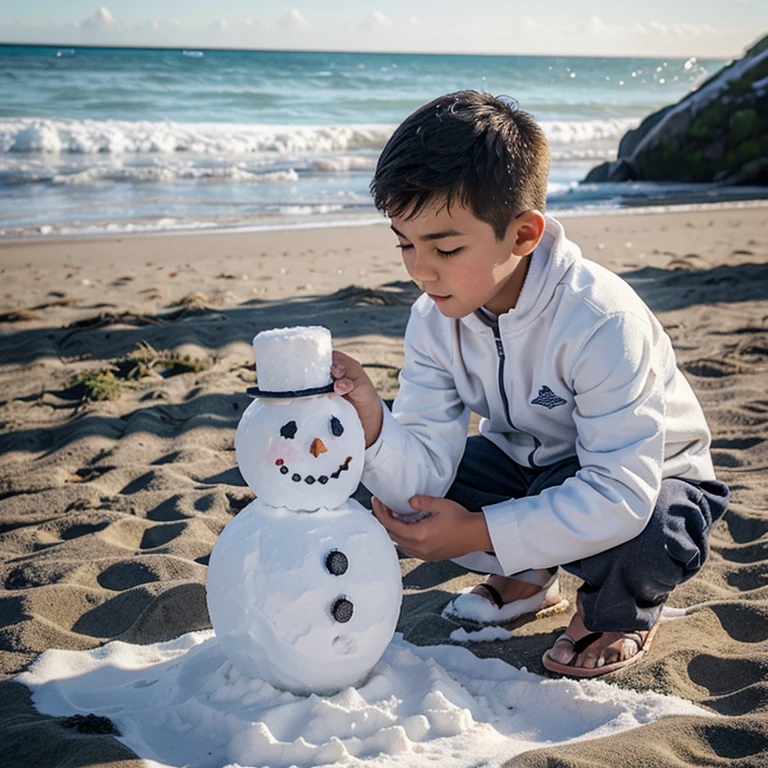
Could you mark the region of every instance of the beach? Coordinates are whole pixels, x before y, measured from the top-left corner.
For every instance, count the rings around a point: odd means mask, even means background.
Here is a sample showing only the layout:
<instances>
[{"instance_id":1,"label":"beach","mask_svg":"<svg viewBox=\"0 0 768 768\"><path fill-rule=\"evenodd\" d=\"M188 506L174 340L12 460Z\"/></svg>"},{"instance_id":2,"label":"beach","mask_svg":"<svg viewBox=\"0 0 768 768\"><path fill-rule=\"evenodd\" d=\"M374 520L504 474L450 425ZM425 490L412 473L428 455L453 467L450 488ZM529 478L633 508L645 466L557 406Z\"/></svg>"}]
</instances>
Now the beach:
<instances>
[{"instance_id":1,"label":"beach","mask_svg":"<svg viewBox=\"0 0 768 768\"><path fill-rule=\"evenodd\" d=\"M5 766L141 766L137 755L108 733L81 732L35 710L28 687L13 679L47 649L89 650L114 640L143 645L210 628L204 588L208 558L219 531L254 498L236 467L233 435L255 380L251 339L260 329L315 323L331 329L335 347L360 359L386 401L396 397L409 307L418 295L403 269L393 233L384 224L207 234L156 234L70 239L0 240L0 429L0 722ZM712 453L718 477L732 488L731 508L712 533L710 558L702 573L673 592L667 614L646 660L608 679L621 689L656 692L688 700L710 714L667 717L611 736L525 752L508 763L515 766L768 766L768 206L754 205L563 217L567 232L587 256L626 278L658 316L672 340L680 365L701 401L713 435ZM482 579L449 563L425 563L402 558L404 601L398 629L405 641L420 646L447 644L457 625L440 615L452 594ZM510 639L466 644L472 652L544 675L540 657L568 623L568 613L514 627ZM564 573L561 580L573 600L577 582ZM483 756L467 754L465 766L479 764Z\"/></svg>"}]
</instances>

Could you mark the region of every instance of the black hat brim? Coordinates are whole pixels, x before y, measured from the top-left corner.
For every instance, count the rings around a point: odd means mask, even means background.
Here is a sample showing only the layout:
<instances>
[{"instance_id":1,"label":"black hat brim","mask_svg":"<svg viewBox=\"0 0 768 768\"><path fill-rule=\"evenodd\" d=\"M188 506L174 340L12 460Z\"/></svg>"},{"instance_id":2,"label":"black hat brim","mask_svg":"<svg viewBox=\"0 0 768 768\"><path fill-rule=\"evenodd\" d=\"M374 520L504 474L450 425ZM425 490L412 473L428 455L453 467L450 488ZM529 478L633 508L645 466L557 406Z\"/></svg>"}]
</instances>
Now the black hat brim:
<instances>
[{"instance_id":1,"label":"black hat brim","mask_svg":"<svg viewBox=\"0 0 768 768\"><path fill-rule=\"evenodd\" d=\"M268 398L287 399L305 397L322 394L332 393L334 390L334 381L329 384L321 387L292 391L267 391L261 390L257 387L251 387L247 389L247 394L253 398Z\"/></svg>"}]
</instances>

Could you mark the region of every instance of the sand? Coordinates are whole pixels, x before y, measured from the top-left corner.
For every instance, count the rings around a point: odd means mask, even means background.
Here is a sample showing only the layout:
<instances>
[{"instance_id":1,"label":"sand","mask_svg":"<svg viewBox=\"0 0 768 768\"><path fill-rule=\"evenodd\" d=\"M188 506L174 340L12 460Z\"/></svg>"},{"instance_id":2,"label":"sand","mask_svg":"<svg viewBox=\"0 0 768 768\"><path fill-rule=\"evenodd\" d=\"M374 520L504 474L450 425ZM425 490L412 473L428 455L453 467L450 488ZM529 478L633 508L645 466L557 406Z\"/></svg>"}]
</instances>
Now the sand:
<instances>
[{"instance_id":1,"label":"sand","mask_svg":"<svg viewBox=\"0 0 768 768\"><path fill-rule=\"evenodd\" d=\"M234 234L0 243L0 392L0 729L4 766L139 766L136 756L109 734L81 733L63 720L37 714L26 688L11 679L47 648L88 649L117 638L132 643L156 642L209 626L204 589L207 560L218 532L253 496L235 467L234 431L255 378L250 340L259 329L315 322L331 328L337 347L361 359L386 400L394 397L409 306L417 294L408 281L386 225ZM674 592L669 603L680 616L663 624L647 659L610 680L620 686L681 696L723 717L671 717L613 737L527 753L511 761L514 766L682 765L768 766L768 207L759 207L566 219L566 229L588 256L624 276L655 310L673 340L679 361L705 408L713 434L713 455L719 478L732 486L732 507L712 534L712 556L701 574ZM408 641L423 645L447 642L457 625L439 616L451 593L480 579L454 566L402 559L405 594L399 629ZM517 627L509 640L469 645L477 655L495 655L543 675L540 657L569 620L562 614ZM114 399L89 400L83 380L87 377ZM577 583L566 575L564 584L572 596Z\"/></svg>"}]
</instances>

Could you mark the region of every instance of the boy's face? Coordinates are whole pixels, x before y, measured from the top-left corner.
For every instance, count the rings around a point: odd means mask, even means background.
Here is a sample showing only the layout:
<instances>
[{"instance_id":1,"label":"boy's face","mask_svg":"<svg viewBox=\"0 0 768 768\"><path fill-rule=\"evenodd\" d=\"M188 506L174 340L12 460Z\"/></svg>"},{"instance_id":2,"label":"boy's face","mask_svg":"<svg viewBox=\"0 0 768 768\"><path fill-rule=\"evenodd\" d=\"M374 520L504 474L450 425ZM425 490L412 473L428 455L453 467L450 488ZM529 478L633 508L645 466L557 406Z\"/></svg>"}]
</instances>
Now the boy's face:
<instances>
[{"instance_id":1,"label":"boy's face","mask_svg":"<svg viewBox=\"0 0 768 768\"><path fill-rule=\"evenodd\" d=\"M455 202L448 211L442 200L437 200L410 219L392 217L391 226L398 238L404 264L412 280L433 299L440 312L446 317L459 318L469 315L483 306L495 314L501 314L515 306L525 275L527 257L539 242L544 226L543 215L533 210L510 222L503 240L498 240L491 225L477 218L470 209Z\"/></svg>"}]
</instances>

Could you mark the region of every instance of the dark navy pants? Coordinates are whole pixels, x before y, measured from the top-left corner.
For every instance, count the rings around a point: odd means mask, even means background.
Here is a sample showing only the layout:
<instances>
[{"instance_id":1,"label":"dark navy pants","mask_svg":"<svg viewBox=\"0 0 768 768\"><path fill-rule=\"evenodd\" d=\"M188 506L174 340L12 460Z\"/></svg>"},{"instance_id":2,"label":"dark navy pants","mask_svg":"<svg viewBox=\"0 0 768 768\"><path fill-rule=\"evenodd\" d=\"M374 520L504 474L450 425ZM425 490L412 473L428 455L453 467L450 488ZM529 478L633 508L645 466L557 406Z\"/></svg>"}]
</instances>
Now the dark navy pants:
<instances>
[{"instance_id":1,"label":"dark navy pants","mask_svg":"<svg viewBox=\"0 0 768 768\"><path fill-rule=\"evenodd\" d=\"M664 603L675 586L689 579L699 571L709 555L708 537L714 522L724 515L730 493L725 485L717 481L697 482L670 478L662 481L660 493L652 516L646 528L635 538L598 554L569 563L556 564L584 581L578 591L586 626L591 631L627 631L650 628L655 622ZM534 468L520 466L487 439L478 435L469 438L456 478L446 496L472 511L509 499L536 495L546 488L558 486L580 469L576 456L548 467Z\"/></svg>"}]
</instances>

